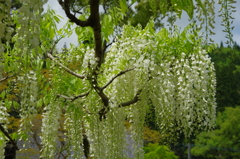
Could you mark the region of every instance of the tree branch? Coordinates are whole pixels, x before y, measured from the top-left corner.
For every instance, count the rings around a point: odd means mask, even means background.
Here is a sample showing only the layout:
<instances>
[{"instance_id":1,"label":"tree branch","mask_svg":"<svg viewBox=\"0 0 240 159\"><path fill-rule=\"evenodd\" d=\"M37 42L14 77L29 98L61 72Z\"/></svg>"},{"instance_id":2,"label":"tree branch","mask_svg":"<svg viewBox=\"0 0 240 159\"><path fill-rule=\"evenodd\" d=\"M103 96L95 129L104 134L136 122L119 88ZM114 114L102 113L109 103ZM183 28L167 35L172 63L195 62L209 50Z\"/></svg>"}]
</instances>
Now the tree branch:
<instances>
[{"instance_id":1,"label":"tree branch","mask_svg":"<svg viewBox=\"0 0 240 159\"><path fill-rule=\"evenodd\" d=\"M108 107L109 105L109 98L98 85L98 83L95 77L94 79L93 77L92 81L92 85L93 87L100 97L104 105L104 107Z\"/></svg>"},{"instance_id":2,"label":"tree branch","mask_svg":"<svg viewBox=\"0 0 240 159\"><path fill-rule=\"evenodd\" d=\"M108 83L101 88L100 89L101 91L108 87L116 78L126 73L135 69L135 66L134 68L128 69L124 71L119 72L119 73L112 78Z\"/></svg>"},{"instance_id":3,"label":"tree branch","mask_svg":"<svg viewBox=\"0 0 240 159\"><path fill-rule=\"evenodd\" d=\"M109 98L98 85L98 83L96 79L97 76L95 75L93 79L90 81L92 81L92 85L95 90L101 99L101 100L103 103L103 107L100 111L99 109L98 115L99 113L99 119L101 122L103 118L104 119L107 117L105 116L106 114L109 110Z\"/></svg>"},{"instance_id":4,"label":"tree branch","mask_svg":"<svg viewBox=\"0 0 240 159\"><path fill-rule=\"evenodd\" d=\"M100 97L104 104L104 107L98 112L99 116L99 120L101 121L106 118L106 115L109 110L109 97L102 91L106 88L118 77L134 69L135 68L130 68L132 69L128 69L124 71L122 71L113 77L106 85L101 88L99 87L97 82L96 79L93 79L93 86L95 87L93 87L96 91ZM138 91L136 95L133 99L133 100L123 103L122 103L118 106L120 107L128 106L135 103L140 100L139 99L138 97L141 92L142 91Z\"/></svg>"},{"instance_id":5,"label":"tree branch","mask_svg":"<svg viewBox=\"0 0 240 159\"><path fill-rule=\"evenodd\" d=\"M4 134L10 141L12 144L16 149L17 150L19 150L18 146L17 146L15 141L11 138L7 131L6 131L2 125L2 123L0 123L0 129Z\"/></svg>"},{"instance_id":6,"label":"tree branch","mask_svg":"<svg viewBox=\"0 0 240 159\"><path fill-rule=\"evenodd\" d=\"M85 21L80 20L74 15L70 12L70 8L69 1L71 0L64 0L64 3L62 0L58 0L59 4L61 5L63 10L64 10L66 15L70 20L70 22L73 22L77 25L83 27L90 26L90 22L89 21L90 17Z\"/></svg>"},{"instance_id":7,"label":"tree branch","mask_svg":"<svg viewBox=\"0 0 240 159\"><path fill-rule=\"evenodd\" d=\"M107 14L107 10L106 7L107 1L104 1L102 7L103 5L104 13L105 14Z\"/></svg>"},{"instance_id":8,"label":"tree branch","mask_svg":"<svg viewBox=\"0 0 240 159\"><path fill-rule=\"evenodd\" d=\"M104 61L104 53L102 47L102 43L101 26L100 21L99 6L100 0L90 0L90 16L88 20L89 20L90 25L92 28L94 32L95 46L95 57L98 58L98 65L97 69L100 69L101 65Z\"/></svg>"},{"instance_id":9,"label":"tree branch","mask_svg":"<svg viewBox=\"0 0 240 159\"><path fill-rule=\"evenodd\" d=\"M113 38L115 39L111 40L113 41L108 44L107 43L106 39L104 42L103 49L103 51L104 55L108 47L112 45L115 41L116 37Z\"/></svg>"},{"instance_id":10,"label":"tree branch","mask_svg":"<svg viewBox=\"0 0 240 159\"><path fill-rule=\"evenodd\" d=\"M79 98L87 96L90 92L89 90L87 93L81 94L77 96L73 97L69 97L64 95L58 94L57 96L64 98L68 100L74 101L75 100Z\"/></svg>"},{"instance_id":11,"label":"tree branch","mask_svg":"<svg viewBox=\"0 0 240 159\"><path fill-rule=\"evenodd\" d=\"M85 77L85 76L78 74L75 72L71 70L65 66L61 63L56 60L50 53L47 53L47 57L48 57L55 62L60 66L66 71L76 77L81 78L79 79L84 79Z\"/></svg>"},{"instance_id":12,"label":"tree branch","mask_svg":"<svg viewBox=\"0 0 240 159\"><path fill-rule=\"evenodd\" d=\"M30 130L34 133L32 133L32 137L34 141L32 143L37 145L38 149L41 150L42 149L42 145L41 144L38 140L37 137L39 137L37 132L36 131L35 133L33 128Z\"/></svg>"},{"instance_id":13,"label":"tree branch","mask_svg":"<svg viewBox=\"0 0 240 159\"><path fill-rule=\"evenodd\" d=\"M7 74L7 76L1 79L0 78L0 82L2 82L8 79L9 78L13 77L13 75L9 76Z\"/></svg>"},{"instance_id":14,"label":"tree branch","mask_svg":"<svg viewBox=\"0 0 240 159\"><path fill-rule=\"evenodd\" d=\"M141 94L142 90L141 88L140 90L138 90L136 94L132 100L125 102L121 103L118 107L121 107L119 108L129 106L133 104L138 102L140 100L139 95Z\"/></svg>"}]
</instances>

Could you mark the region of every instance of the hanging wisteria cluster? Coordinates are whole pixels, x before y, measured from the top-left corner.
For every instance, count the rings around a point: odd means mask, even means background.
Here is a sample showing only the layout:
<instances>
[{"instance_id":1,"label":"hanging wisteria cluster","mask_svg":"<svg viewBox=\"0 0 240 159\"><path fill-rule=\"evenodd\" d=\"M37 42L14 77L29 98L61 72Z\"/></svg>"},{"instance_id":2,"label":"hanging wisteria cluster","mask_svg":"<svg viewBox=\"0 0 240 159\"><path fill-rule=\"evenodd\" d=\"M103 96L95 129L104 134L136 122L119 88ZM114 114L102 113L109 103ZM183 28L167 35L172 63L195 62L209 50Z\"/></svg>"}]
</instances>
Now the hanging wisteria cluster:
<instances>
[{"instance_id":1,"label":"hanging wisteria cluster","mask_svg":"<svg viewBox=\"0 0 240 159\"><path fill-rule=\"evenodd\" d=\"M205 50L201 48L201 41L192 41L184 34L189 30L185 30L182 34L177 29L174 34L170 34L166 29L163 29L156 34L153 31L150 22L149 26L144 29L125 26L122 34L116 41L108 52L104 63L99 75L99 85L103 86L110 81L105 88L105 92L109 99L109 108L103 119L99 119L99 110L103 109L103 104L95 90L91 89L91 85L92 68L96 67L96 63L97 59L93 56L94 51L90 48L80 48L76 51L85 57L78 59L81 64L77 73L85 76L87 78L77 79L68 75L56 65L52 66L53 73L51 90L52 96L47 103L49 103L45 109L42 131L43 133L42 140L43 148L42 155L47 158L51 158L56 152L58 128L59 128L58 120L64 115L64 123L66 131L65 136L65 146L69 154L75 158L80 158L84 156L85 142L90 143L90 154L95 158L113 158L117 156L121 158L127 158L126 141L126 128L123 123L128 120L131 124L130 131L132 138L132 145L136 158L143 158L143 152L141 148L142 142L142 131L146 114L150 105L154 106L159 127L162 133L167 135L172 134L178 135L182 133L189 137L198 130L210 130L214 125L215 109L216 105L215 100L215 87L216 83L213 65ZM86 94L81 98L75 98L67 96L77 85L80 89L75 90L80 94ZM125 106L124 102L130 100L136 96L139 93L139 101L129 106ZM71 99L73 102L61 103L62 97ZM69 61L64 63L67 65L74 59L65 55ZM54 95L57 93L64 94L55 99ZM64 59L64 54L60 56ZM66 74L64 77L60 74Z\"/></svg>"},{"instance_id":2,"label":"hanging wisteria cluster","mask_svg":"<svg viewBox=\"0 0 240 159\"><path fill-rule=\"evenodd\" d=\"M1 106L5 105L5 108L11 109L14 104L14 108L19 108L21 119L21 123L19 131L19 140L26 139L31 134L32 122L33 117L38 113L36 109L36 104L38 93L39 88L37 84L37 79L35 69L36 65L32 59L35 59L40 50L35 50L39 44L40 28L41 24L40 23L43 9L42 8L43 4L47 1L35 0L28 1L24 0L20 0L21 6L19 10L15 10L11 8L13 2L11 0L1 1L0 6L1 11L0 18L1 33L0 34L1 43L0 44L0 55L1 67L4 67L1 70L1 75L5 72L6 74L10 73L9 77L14 77L12 83L23 88L19 91L17 88L16 92L20 91L19 98L21 99L20 106L21 107L17 107L19 103L14 103L10 100L4 98L5 96L3 91L1 98L5 100L1 101ZM0 156L4 157L4 144L0 144L2 148L1 149L1 155ZM9 123L1 121L6 131L7 130L6 125ZM7 115L1 116L2 120L7 120ZM10 42L14 44L14 48L10 46ZM2 137L0 138L6 140L6 137ZM18 74L18 77L15 77ZM8 87L8 91L10 90ZM4 113L8 114L7 112Z\"/></svg>"},{"instance_id":3,"label":"hanging wisteria cluster","mask_svg":"<svg viewBox=\"0 0 240 159\"><path fill-rule=\"evenodd\" d=\"M53 76L51 79L51 89L45 97L41 99L46 106L44 109L42 131L42 144L43 148L41 152L42 157L51 158L56 155L59 137L59 119L64 115L65 135L64 139L66 143L64 147L67 153L74 158L83 158L84 154L84 142L91 144L90 151L91 156L95 158L127 158L126 141L126 129L123 123L127 120L132 124L129 130L131 134L133 151L136 158L143 158L142 142L142 131L146 114L150 105L154 106L157 118L157 122L162 133L170 134L174 132L184 133L188 137L198 129L208 129L213 127L214 121L216 103L214 98L216 81L213 66L205 50L201 48L200 41L195 43L188 40L185 35L176 30L175 36L170 35L165 28L155 34L150 25L143 30L140 28L134 28L130 26L125 26L122 36L119 37L108 52L99 77L99 84L104 85L120 72L124 73L117 77L106 87L105 92L109 97L109 109L101 122L99 119L99 112L102 108L103 104L99 98L97 92L91 88L91 82L89 79L92 75L92 68L96 67L96 60L93 55L93 50L90 48L77 50L80 52L86 52L84 58L79 59L82 63L78 73L88 77L76 80L75 77L70 77L55 64L50 67ZM29 121L28 116L37 113L28 109L34 109L32 101L37 85L34 86L35 75L30 73L28 75L30 83L25 89L26 102L22 107L22 111L23 123ZM75 102L64 102L61 95L56 98L57 93L68 95L72 92L73 87L79 87L78 93L83 93L87 92L83 98L71 99ZM139 102L126 107L121 104L134 98L139 93ZM24 116L25 109L28 115ZM73 86L69 86L69 81ZM83 140L86 135L87 139Z\"/></svg>"},{"instance_id":4,"label":"hanging wisteria cluster","mask_svg":"<svg viewBox=\"0 0 240 159\"><path fill-rule=\"evenodd\" d=\"M201 46L200 41L195 43L191 43L184 34L180 34L177 29L175 35L171 38L167 30L163 29L157 34L152 34L150 29L143 30L129 27L125 27L123 34L117 41L110 50L106 59L106 65L110 66L103 76L113 76L116 70L134 69L117 79L107 91L114 101L116 103L120 103L134 96L141 88L142 91L139 103L133 106L130 113L132 118L134 115L138 121L144 120L145 114L150 103L155 107L157 122L162 133L173 134L183 133L189 137L198 130L206 130L211 129L214 125L215 110L216 106L215 99L215 90L216 82L214 68L206 52ZM143 123L139 123L136 127L140 128ZM133 121L133 127L137 121ZM112 75L108 74L113 71Z\"/></svg>"},{"instance_id":5,"label":"hanging wisteria cluster","mask_svg":"<svg viewBox=\"0 0 240 159\"><path fill-rule=\"evenodd\" d=\"M19 41L18 45L19 44L21 45L17 46L23 49L27 47L25 46L28 45L32 48L37 47L39 44L39 38L41 30L40 28L41 26L41 17L43 10L42 8L43 6L47 1L48 0L20 0L20 2L22 5L18 11L18 16L14 17L16 18L14 19L18 21L17 32L19 35L17 36Z\"/></svg>"},{"instance_id":6,"label":"hanging wisteria cluster","mask_svg":"<svg viewBox=\"0 0 240 159\"><path fill-rule=\"evenodd\" d=\"M132 145L136 158L143 158L143 152L140 148L142 144L142 132L145 116L150 105L154 106L156 111L157 121L163 134L180 133L184 133L188 137L198 130L206 130L211 129L214 125L215 109L216 105L215 100L215 87L216 83L213 65L205 50L201 48L200 41L195 43L189 41L185 35L176 30L175 36L170 35L166 29L161 30L158 34L153 34L150 23L146 29L134 28L130 26L126 26L121 37L119 37L108 52L100 77L99 83L103 85L109 81L120 72L124 72L122 75L115 78L105 91L110 99L109 109L104 119L99 121L99 111L103 106L96 91L91 90L91 84L87 84L89 79L84 79L77 81L71 81L76 85L82 86L81 90L90 92L83 98L76 99L75 101L64 105L65 113L66 142L71 154L76 158L81 158L84 153L78 145L82 145L84 149L84 136L88 136L88 141L91 145L91 154L96 158L112 158L118 156L122 158L126 157L126 135L126 129L124 125L124 121L128 120L131 124ZM58 124L55 123L60 116L60 112L56 110L55 104L49 104L46 108L47 112L43 121L43 134L44 148L52 152L48 152L45 157L49 156L55 149L53 145L57 143L54 135L57 131ZM87 48L81 68L78 73L88 76L92 75L88 65L95 66L93 54L93 50ZM62 83L61 87L53 87L53 92L61 90L67 84L65 79L60 75L56 75L54 80ZM133 98L140 91L138 102L130 106L121 105L124 101L128 101ZM48 130L49 126L53 129ZM49 137L54 140L46 139ZM51 112L55 114L48 115ZM75 141L72 139L79 139Z\"/></svg>"}]
</instances>

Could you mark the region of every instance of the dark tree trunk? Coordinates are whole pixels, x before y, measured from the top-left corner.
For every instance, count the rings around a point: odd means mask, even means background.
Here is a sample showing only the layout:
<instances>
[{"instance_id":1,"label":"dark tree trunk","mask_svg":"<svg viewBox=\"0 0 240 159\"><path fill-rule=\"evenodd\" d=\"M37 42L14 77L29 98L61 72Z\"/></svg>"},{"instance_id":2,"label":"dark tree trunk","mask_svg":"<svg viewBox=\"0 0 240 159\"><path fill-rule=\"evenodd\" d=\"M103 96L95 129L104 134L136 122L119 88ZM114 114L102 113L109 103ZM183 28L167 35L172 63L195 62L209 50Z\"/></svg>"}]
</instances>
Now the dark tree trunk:
<instances>
[{"instance_id":1,"label":"dark tree trunk","mask_svg":"<svg viewBox=\"0 0 240 159\"><path fill-rule=\"evenodd\" d=\"M84 154L86 158L87 159L90 157L90 144L88 139L86 135L83 135L83 144L84 150Z\"/></svg>"},{"instance_id":2,"label":"dark tree trunk","mask_svg":"<svg viewBox=\"0 0 240 159\"><path fill-rule=\"evenodd\" d=\"M15 159L16 157L16 153L17 149L16 149L15 145L13 145L10 141L6 144L5 149L5 154L4 152L5 159Z\"/></svg>"}]
</instances>

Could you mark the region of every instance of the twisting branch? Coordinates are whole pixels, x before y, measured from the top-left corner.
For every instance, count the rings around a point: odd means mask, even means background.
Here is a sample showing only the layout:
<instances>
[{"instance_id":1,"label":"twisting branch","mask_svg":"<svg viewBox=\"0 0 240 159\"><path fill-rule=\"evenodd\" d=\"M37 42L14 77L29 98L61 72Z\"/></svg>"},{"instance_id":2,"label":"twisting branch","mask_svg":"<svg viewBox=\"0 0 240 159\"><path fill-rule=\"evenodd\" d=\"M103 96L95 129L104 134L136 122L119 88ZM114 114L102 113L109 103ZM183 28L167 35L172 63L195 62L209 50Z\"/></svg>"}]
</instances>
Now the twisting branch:
<instances>
[{"instance_id":1,"label":"twisting branch","mask_svg":"<svg viewBox=\"0 0 240 159\"><path fill-rule=\"evenodd\" d=\"M76 15L76 13L81 14L82 14L82 12L74 10L74 14L75 12L74 17Z\"/></svg>"},{"instance_id":2,"label":"twisting branch","mask_svg":"<svg viewBox=\"0 0 240 159\"><path fill-rule=\"evenodd\" d=\"M76 77L81 78L79 79L83 79L86 77L84 76L79 74L71 70L67 67L65 66L54 58L50 53L47 53L47 57L48 57L55 62L60 66L66 71Z\"/></svg>"},{"instance_id":3,"label":"twisting branch","mask_svg":"<svg viewBox=\"0 0 240 159\"><path fill-rule=\"evenodd\" d=\"M94 88L98 94L101 98L104 104L104 107L98 112L99 116L99 120L101 121L106 118L106 115L109 110L109 97L107 97L107 95L102 91L106 88L118 77L126 73L127 72L128 72L135 69L136 68L130 68L132 69L128 69L124 71L119 72L117 75L116 75L104 86L100 88L98 85L97 81L95 80L93 80ZM136 95L133 99L133 100L123 103L121 103L119 107L121 107L128 106L137 102L138 100L139 102L139 97L138 97L141 92L142 91L138 91Z\"/></svg>"},{"instance_id":4,"label":"twisting branch","mask_svg":"<svg viewBox=\"0 0 240 159\"><path fill-rule=\"evenodd\" d=\"M118 107L124 107L129 106L133 104L138 102L140 100L139 95L141 94L142 90L141 88L140 90L138 90L136 94L132 100L125 102L121 103Z\"/></svg>"},{"instance_id":5,"label":"twisting branch","mask_svg":"<svg viewBox=\"0 0 240 159\"><path fill-rule=\"evenodd\" d=\"M90 26L89 19L91 18L89 18L85 21L80 20L74 15L70 12L70 8L69 1L71 0L64 0L64 3L62 0L58 0L59 4L61 5L63 10L64 10L66 15L70 20L70 21L75 23L77 25L83 27Z\"/></svg>"},{"instance_id":6,"label":"twisting branch","mask_svg":"<svg viewBox=\"0 0 240 159\"><path fill-rule=\"evenodd\" d=\"M103 91L99 86L97 80L97 75L93 76L91 80L92 82L92 86L93 88L97 93L101 99L101 100L103 103L103 107L100 111L99 109L98 115L99 113L99 120L102 121L102 119L105 119L105 115L109 110L109 98Z\"/></svg>"},{"instance_id":7,"label":"twisting branch","mask_svg":"<svg viewBox=\"0 0 240 159\"><path fill-rule=\"evenodd\" d=\"M87 93L81 94L77 96L73 97L69 97L64 95L58 94L57 96L64 98L68 100L74 101L75 100L79 98L81 98L87 96L89 96L87 95L91 92L89 90Z\"/></svg>"},{"instance_id":8,"label":"twisting branch","mask_svg":"<svg viewBox=\"0 0 240 159\"><path fill-rule=\"evenodd\" d=\"M113 38L115 39L111 40L113 41L108 44L107 45L107 41L105 39L103 46L103 53L105 54L106 51L108 47L112 45L115 41L116 37Z\"/></svg>"},{"instance_id":9,"label":"twisting branch","mask_svg":"<svg viewBox=\"0 0 240 159\"><path fill-rule=\"evenodd\" d=\"M94 32L95 46L95 57L98 58L98 62L97 67L98 71L101 67L101 65L104 61L104 53L102 47L102 37L101 30L100 17L99 8L100 0L90 0L90 15L88 19L91 26Z\"/></svg>"},{"instance_id":10,"label":"twisting branch","mask_svg":"<svg viewBox=\"0 0 240 159\"><path fill-rule=\"evenodd\" d=\"M9 76L7 74L7 76L1 79L0 78L0 82L2 82L8 79L9 78L13 77L13 75Z\"/></svg>"},{"instance_id":11,"label":"twisting branch","mask_svg":"<svg viewBox=\"0 0 240 159\"><path fill-rule=\"evenodd\" d=\"M19 150L18 146L17 146L15 141L11 138L7 131L6 131L2 125L2 123L0 123L0 129L7 138L9 139L12 144L16 149L17 150Z\"/></svg>"},{"instance_id":12,"label":"twisting branch","mask_svg":"<svg viewBox=\"0 0 240 159\"><path fill-rule=\"evenodd\" d=\"M106 88L118 77L126 73L135 69L135 66L134 68L128 69L120 72L111 79L107 84L100 88L100 90L104 90Z\"/></svg>"},{"instance_id":13,"label":"twisting branch","mask_svg":"<svg viewBox=\"0 0 240 159\"><path fill-rule=\"evenodd\" d=\"M98 85L98 83L96 79L96 77L92 79L92 85L95 90L98 94L102 101L104 105L104 107L108 107L109 105L109 98Z\"/></svg>"},{"instance_id":14,"label":"twisting branch","mask_svg":"<svg viewBox=\"0 0 240 159\"><path fill-rule=\"evenodd\" d=\"M105 14L107 14L107 8L106 7L107 1L104 1L102 7L103 5L104 13Z\"/></svg>"}]
</instances>

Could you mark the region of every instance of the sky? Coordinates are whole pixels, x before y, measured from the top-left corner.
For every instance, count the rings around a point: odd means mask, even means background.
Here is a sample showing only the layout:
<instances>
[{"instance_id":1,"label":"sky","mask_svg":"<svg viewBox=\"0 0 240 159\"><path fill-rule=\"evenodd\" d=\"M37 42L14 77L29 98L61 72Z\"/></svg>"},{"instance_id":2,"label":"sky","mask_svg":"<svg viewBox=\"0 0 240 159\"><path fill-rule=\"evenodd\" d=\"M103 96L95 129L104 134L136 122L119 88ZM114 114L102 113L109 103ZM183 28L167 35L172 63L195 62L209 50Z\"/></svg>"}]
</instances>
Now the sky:
<instances>
[{"instance_id":1,"label":"sky","mask_svg":"<svg viewBox=\"0 0 240 159\"><path fill-rule=\"evenodd\" d=\"M237 42L238 45L240 45L240 0L237 0L237 2L235 5L237 11L231 15L235 18L233 23L232 26L235 26L234 30L232 31L233 35L233 40ZM210 37L216 42L214 43L220 44L221 41L226 42L227 39L225 37L226 35L222 30L225 28L221 26L221 17L218 17L216 14L215 16L215 21L216 21L215 25L215 29L213 30L216 34ZM62 21L58 24L58 28L60 28L67 22L67 18L64 11L62 9L57 0L49 0L47 4L46 3L44 7L46 10L47 6L49 6L56 11L56 13L64 18L64 19L60 20ZM75 45L78 45L78 42L77 37L74 33L70 38L66 38L61 40L57 45L58 49L62 48L65 42L68 47L70 43L71 43ZM189 22L188 21L189 18L188 18L187 14L183 13L181 20L177 20L176 25L183 29ZM217 5L215 9L217 12L219 9L219 7Z\"/></svg>"}]
</instances>

